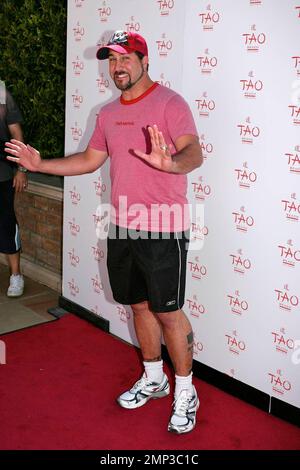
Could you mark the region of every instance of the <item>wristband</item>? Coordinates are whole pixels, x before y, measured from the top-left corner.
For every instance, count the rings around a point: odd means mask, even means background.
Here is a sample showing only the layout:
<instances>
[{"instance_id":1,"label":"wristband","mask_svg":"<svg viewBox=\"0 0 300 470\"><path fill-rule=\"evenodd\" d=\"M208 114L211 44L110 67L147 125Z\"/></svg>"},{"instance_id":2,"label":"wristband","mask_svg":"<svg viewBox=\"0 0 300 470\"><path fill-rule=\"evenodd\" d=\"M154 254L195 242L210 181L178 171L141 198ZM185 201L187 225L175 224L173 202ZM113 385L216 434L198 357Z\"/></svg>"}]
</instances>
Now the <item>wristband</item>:
<instances>
[{"instance_id":1,"label":"wristband","mask_svg":"<svg viewBox=\"0 0 300 470\"><path fill-rule=\"evenodd\" d=\"M28 171L25 167L19 166L18 167L18 171L22 172L23 173L27 173Z\"/></svg>"}]
</instances>

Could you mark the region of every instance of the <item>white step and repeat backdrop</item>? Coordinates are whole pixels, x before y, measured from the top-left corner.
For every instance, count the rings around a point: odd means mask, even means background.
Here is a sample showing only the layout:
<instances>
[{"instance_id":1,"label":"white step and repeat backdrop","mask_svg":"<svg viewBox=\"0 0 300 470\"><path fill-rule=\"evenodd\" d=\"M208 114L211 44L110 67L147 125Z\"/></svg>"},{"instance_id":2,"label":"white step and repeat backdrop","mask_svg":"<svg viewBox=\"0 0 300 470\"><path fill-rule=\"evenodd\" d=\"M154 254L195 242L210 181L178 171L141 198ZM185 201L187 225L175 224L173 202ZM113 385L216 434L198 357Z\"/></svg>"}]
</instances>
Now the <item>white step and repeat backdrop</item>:
<instances>
[{"instance_id":1,"label":"white step and repeat backdrop","mask_svg":"<svg viewBox=\"0 0 300 470\"><path fill-rule=\"evenodd\" d=\"M107 61L99 62L94 56L99 45L105 43L116 28L139 32L147 38L150 58L150 75L156 81L181 93L190 104L200 135L205 160L203 166L189 175L189 200L193 206L192 237L199 242L193 244L188 259L186 302L184 310L192 323L195 335L194 359L286 402L300 407L300 103L300 0L215 0L211 2L200 0L69 0L68 11L67 84L66 113L66 154L85 149L93 130L99 107L119 96L108 74ZM111 333L136 344L130 307L117 304L113 301L106 270L106 242L97 237L97 229L104 215L99 210L110 199L109 163L91 175L65 178L63 296L109 320Z\"/></svg>"}]
</instances>

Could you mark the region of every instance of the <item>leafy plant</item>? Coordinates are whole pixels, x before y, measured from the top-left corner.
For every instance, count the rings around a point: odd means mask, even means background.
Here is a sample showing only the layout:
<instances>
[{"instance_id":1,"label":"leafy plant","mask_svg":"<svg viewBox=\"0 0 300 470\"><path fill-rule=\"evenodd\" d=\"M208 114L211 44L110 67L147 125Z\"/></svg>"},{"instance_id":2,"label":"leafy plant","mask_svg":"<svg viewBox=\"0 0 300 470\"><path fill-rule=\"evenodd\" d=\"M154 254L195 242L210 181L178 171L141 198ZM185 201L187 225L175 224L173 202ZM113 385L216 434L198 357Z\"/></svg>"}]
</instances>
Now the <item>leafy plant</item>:
<instances>
[{"instance_id":1,"label":"leafy plant","mask_svg":"<svg viewBox=\"0 0 300 470\"><path fill-rule=\"evenodd\" d=\"M0 79L4 81L8 89L12 94L21 110L24 119L23 126L26 141L39 150L43 156L51 157L63 156L64 148L65 69L66 61L66 30L67 2L63 0L0 0Z\"/></svg>"}]
</instances>

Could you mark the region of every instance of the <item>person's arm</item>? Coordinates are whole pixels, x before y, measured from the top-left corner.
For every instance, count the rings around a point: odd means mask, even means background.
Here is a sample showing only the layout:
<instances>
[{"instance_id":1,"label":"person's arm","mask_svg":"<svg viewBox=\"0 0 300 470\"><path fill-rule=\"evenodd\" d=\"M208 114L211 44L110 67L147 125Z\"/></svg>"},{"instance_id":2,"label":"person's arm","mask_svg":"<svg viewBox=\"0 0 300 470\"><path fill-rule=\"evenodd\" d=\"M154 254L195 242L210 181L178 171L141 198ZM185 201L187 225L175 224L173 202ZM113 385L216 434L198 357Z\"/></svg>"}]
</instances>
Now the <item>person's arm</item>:
<instances>
[{"instance_id":1,"label":"person's arm","mask_svg":"<svg viewBox=\"0 0 300 470\"><path fill-rule=\"evenodd\" d=\"M67 157L51 159L41 159L40 154L38 151L29 145L26 145L20 141L12 139L10 142L6 142L5 151L11 155L7 159L16 162L33 172L38 172L64 176L70 176L91 173L101 166L106 160L108 156L107 152L94 149L88 146L85 151L77 153Z\"/></svg>"},{"instance_id":2,"label":"person's arm","mask_svg":"<svg viewBox=\"0 0 300 470\"><path fill-rule=\"evenodd\" d=\"M172 169L172 173L182 174L186 174L201 166L203 162L203 158L202 151L199 141L198 137L190 135L182 136L176 140L175 144L177 152L171 156L172 162L173 162Z\"/></svg>"},{"instance_id":3,"label":"person's arm","mask_svg":"<svg viewBox=\"0 0 300 470\"><path fill-rule=\"evenodd\" d=\"M152 148L150 154L146 154L138 150L134 150L135 154L154 167L162 171L178 174L186 174L201 166L203 159L202 152L198 137L193 135L184 135L178 138L175 143L176 152L172 154L170 146L166 145L164 137L155 124L153 127L148 127Z\"/></svg>"},{"instance_id":4,"label":"person's arm","mask_svg":"<svg viewBox=\"0 0 300 470\"><path fill-rule=\"evenodd\" d=\"M23 134L22 129L20 123L15 123L13 124L9 124L8 127L10 134L12 138L23 142Z\"/></svg>"},{"instance_id":5,"label":"person's arm","mask_svg":"<svg viewBox=\"0 0 300 470\"><path fill-rule=\"evenodd\" d=\"M13 188L14 186L16 192L22 192L27 186L27 177L26 173L22 172L17 167L17 171L15 173L13 180ZM21 123L12 123L14 124L9 124L8 127L11 137L20 141L23 141L23 135L22 128L20 124Z\"/></svg>"}]
</instances>

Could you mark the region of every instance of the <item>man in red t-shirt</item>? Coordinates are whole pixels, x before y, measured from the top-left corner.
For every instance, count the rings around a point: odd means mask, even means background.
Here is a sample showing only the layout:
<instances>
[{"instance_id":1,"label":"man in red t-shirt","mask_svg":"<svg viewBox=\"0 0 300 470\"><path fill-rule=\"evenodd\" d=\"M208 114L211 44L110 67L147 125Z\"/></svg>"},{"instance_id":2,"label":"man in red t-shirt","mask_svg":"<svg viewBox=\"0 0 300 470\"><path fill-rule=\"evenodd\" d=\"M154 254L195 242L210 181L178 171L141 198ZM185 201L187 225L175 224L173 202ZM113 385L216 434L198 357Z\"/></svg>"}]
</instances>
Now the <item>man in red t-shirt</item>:
<instances>
[{"instance_id":1,"label":"man in red t-shirt","mask_svg":"<svg viewBox=\"0 0 300 470\"><path fill-rule=\"evenodd\" d=\"M199 402L196 390L192 382L193 336L191 324L181 309L184 303L185 281L189 223L186 194L187 182L185 175L202 164L201 149L191 112L185 101L176 93L152 81L148 73L148 49L145 39L138 34L116 31L106 46L101 47L96 54L99 60L108 59L110 75L116 86L121 92L121 97L101 108L93 135L85 151L62 159L41 160L39 153L31 147L15 140L7 144L7 152L13 155L12 159L30 170L61 175L76 175L95 171L110 157L111 162L112 202L112 214L108 242L108 272L114 297L117 302L131 305L134 315L134 324L143 357L144 373L131 389L119 396L118 403L124 408L133 409L144 405L149 399L163 397L169 394L170 388L161 357L161 340L162 334L175 370L175 395L168 431L180 434L194 430Z\"/></svg>"}]
</instances>

